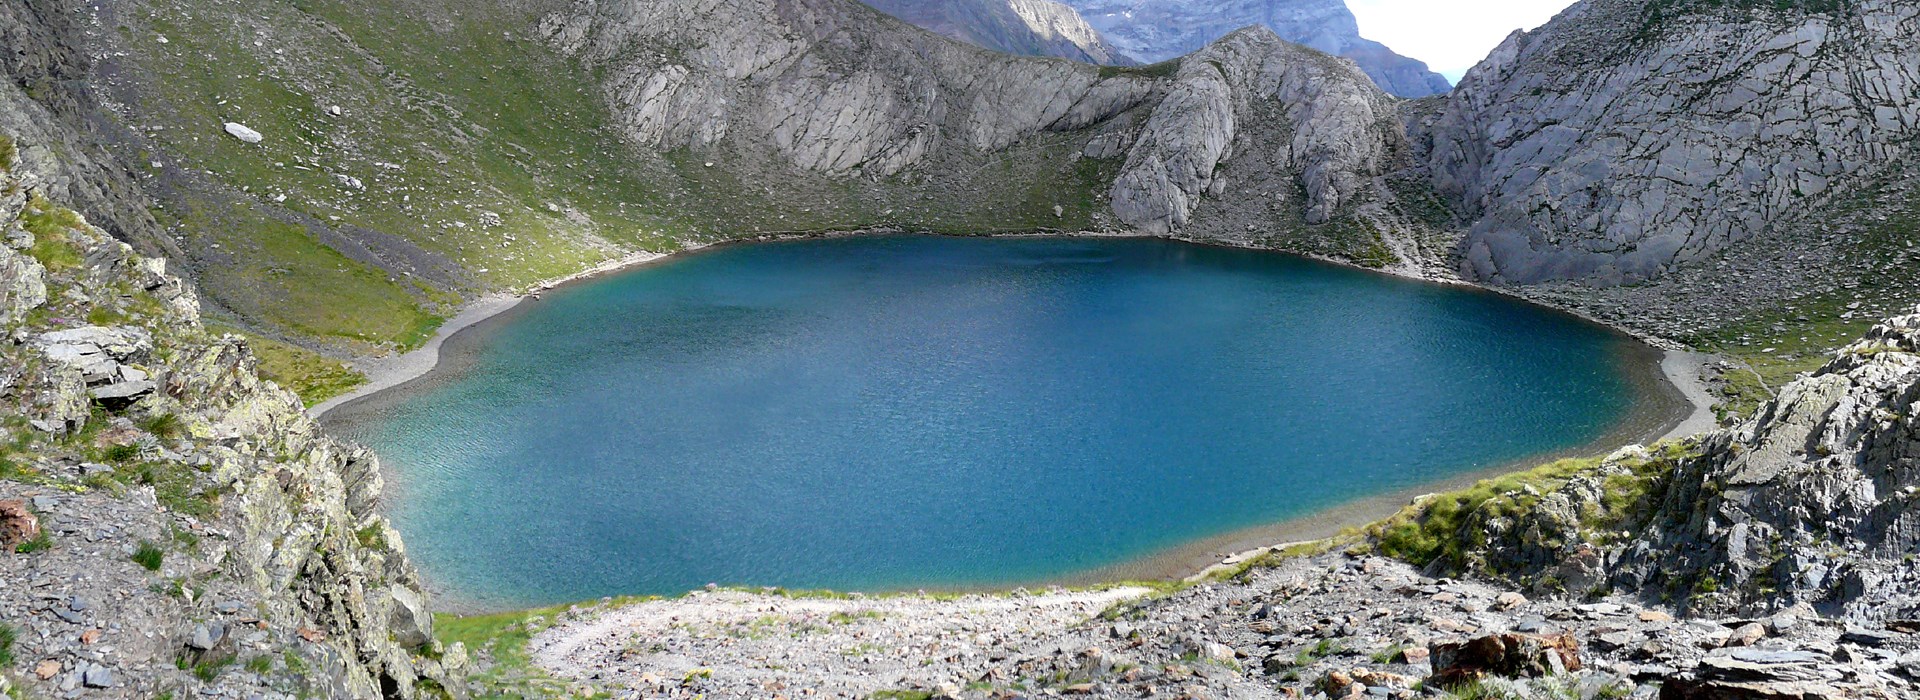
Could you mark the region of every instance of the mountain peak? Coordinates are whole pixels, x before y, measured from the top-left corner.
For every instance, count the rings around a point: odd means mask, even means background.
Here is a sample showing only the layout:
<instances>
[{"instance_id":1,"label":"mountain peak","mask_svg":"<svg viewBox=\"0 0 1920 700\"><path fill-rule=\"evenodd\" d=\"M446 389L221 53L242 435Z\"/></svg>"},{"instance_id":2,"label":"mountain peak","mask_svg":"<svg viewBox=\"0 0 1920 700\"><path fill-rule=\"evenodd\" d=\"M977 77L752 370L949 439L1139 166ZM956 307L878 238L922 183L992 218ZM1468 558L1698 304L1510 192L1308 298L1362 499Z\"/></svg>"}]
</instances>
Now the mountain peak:
<instances>
[{"instance_id":1,"label":"mountain peak","mask_svg":"<svg viewBox=\"0 0 1920 700\"><path fill-rule=\"evenodd\" d=\"M1251 25L1267 26L1283 39L1355 61L1383 90L1401 97L1414 98L1449 92L1452 84L1418 60L1399 55L1383 44L1360 37L1357 19L1342 0L1065 0L1122 52L1143 62L1154 63L1189 53L1233 31Z\"/></svg>"}]
</instances>

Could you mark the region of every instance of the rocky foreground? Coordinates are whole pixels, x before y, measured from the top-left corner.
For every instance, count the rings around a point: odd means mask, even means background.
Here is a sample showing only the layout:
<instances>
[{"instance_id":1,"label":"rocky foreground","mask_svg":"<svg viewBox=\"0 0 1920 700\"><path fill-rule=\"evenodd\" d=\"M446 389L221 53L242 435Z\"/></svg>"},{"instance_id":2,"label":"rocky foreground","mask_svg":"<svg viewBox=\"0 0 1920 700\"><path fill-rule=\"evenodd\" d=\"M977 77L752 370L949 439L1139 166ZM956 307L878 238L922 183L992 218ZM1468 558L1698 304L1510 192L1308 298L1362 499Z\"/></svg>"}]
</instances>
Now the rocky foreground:
<instances>
[{"instance_id":1,"label":"rocky foreground","mask_svg":"<svg viewBox=\"0 0 1920 700\"><path fill-rule=\"evenodd\" d=\"M368 450L323 436L294 394L259 378L246 343L202 328L197 299L160 259L143 257L44 195L37 177L15 169L9 152L0 152L0 695L17 698L441 698L464 691L464 650L435 642L423 592L397 536L375 510L382 487L377 462Z\"/></svg>"},{"instance_id":2,"label":"rocky foreground","mask_svg":"<svg viewBox=\"0 0 1920 700\"><path fill-rule=\"evenodd\" d=\"M1296 558L1162 598L1144 597L1144 591L1015 593L1003 597L802 599L729 591L608 609L583 609L536 637L532 648L538 661L561 677L613 690L616 697L860 698L891 690L918 690L939 697L971 698L1066 695L1129 698L1445 697L1447 687L1513 697L1841 698L1901 698L1920 694L1920 623L1851 625L1822 617L1804 605L1764 615L1690 619L1625 595L1593 600L1533 599L1507 588L1479 581L1429 577L1401 561L1329 552Z\"/></svg>"}]
</instances>

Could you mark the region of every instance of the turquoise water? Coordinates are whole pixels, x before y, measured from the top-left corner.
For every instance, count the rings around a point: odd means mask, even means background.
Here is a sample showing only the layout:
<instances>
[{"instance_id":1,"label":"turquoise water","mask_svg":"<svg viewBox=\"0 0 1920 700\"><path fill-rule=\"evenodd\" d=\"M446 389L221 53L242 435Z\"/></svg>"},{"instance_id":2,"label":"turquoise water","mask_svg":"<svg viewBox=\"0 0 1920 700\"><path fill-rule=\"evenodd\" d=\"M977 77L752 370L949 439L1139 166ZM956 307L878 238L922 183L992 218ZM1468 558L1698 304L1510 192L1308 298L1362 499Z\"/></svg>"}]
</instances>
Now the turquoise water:
<instances>
[{"instance_id":1,"label":"turquoise water","mask_svg":"<svg viewBox=\"0 0 1920 700\"><path fill-rule=\"evenodd\" d=\"M1197 540L1597 440L1613 430L1640 396L1629 379L1632 341L1563 315L1480 292L1415 283L1279 255L1149 240L979 239L894 236L727 247L561 289L455 344L442 373L346 410L337 426L377 449L396 475L391 514L428 578L473 601L511 607L621 594L672 594L710 583L852 590L932 588L1031 582L1113 564Z\"/></svg>"}]
</instances>

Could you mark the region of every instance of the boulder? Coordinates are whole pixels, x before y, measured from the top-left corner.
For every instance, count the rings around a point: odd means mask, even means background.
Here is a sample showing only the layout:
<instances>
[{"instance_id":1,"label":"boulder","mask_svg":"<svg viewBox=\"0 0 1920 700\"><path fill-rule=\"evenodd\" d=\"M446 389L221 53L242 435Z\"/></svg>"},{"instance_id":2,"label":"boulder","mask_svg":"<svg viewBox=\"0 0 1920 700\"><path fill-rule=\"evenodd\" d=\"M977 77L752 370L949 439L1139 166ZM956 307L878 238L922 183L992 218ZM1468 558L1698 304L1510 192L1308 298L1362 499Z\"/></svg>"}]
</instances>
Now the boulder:
<instances>
[{"instance_id":1,"label":"boulder","mask_svg":"<svg viewBox=\"0 0 1920 700\"><path fill-rule=\"evenodd\" d=\"M1489 675L1519 678L1539 678L1582 669L1578 642L1572 634L1566 633L1555 636L1509 633L1501 633L1466 640L1435 643L1431 648L1434 673L1429 682L1441 687L1449 687L1477 681Z\"/></svg>"},{"instance_id":2,"label":"boulder","mask_svg":"<svg viewBox=\"0 0 1920 700\"><path fill-rule=\"evenodd\" d=\"M1794 650L1741 649L1730 654L1706 657L1692 672L1671 675L1662 681L1659 699L1664 700L1811 700L1848 697L1830 685L1832 660L1816 653Z\"/></svg>"},{"instance_id":3,"label":"boulder","mask_svg":"<svg viewBox=\"0 0 1920 700\"><path fill-rule=\"evenodd\" d=\"M233 122L228 122L223 125L226 133L248 144L259 144L264 140L264 136L259 132L244 125Z\"/></svg>"},{"instance_id":4,"label":"boulder","mask_svg":"<svg viewBox=\"0 0 1920 700\"><path fill-rule=\"evenodd\" d=\"M31 541L38 537L41 531L38 519L22 500L0 500L0 546L9 549L22 543Z\"/></svg>"}]
</instances>

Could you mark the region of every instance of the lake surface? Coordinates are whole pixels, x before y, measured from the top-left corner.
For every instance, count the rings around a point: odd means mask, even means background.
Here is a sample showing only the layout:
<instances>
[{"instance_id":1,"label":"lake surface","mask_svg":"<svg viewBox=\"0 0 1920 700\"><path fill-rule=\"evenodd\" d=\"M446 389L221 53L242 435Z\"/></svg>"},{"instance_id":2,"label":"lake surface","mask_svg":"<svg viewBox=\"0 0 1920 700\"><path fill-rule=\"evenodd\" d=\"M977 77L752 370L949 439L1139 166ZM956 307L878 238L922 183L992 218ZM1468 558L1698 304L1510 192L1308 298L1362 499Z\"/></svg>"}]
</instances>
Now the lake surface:
<instances>
[{"instance_id":1,"label":"lake surface","mask_svg":"<svg viewBox=\"0 0 1920 700\"><path fill-rule=\"evenodd\" d=\"M1479 291L1411 282L1276 254L1141 239L961 238L886 236L723 247L557 290L450 342L441 371L329 415L333 427L374 447L391 468L390 513L427 578L461 598L486 606L525 606L620 594L671 594L714 583L869 591L1007 585L1049 580L1152 555L1187 543L1598 441L1615 432L1645 394L1643 376L1655 360L1637 342L1565 315Z\"/></svg>"}]
</instances>

